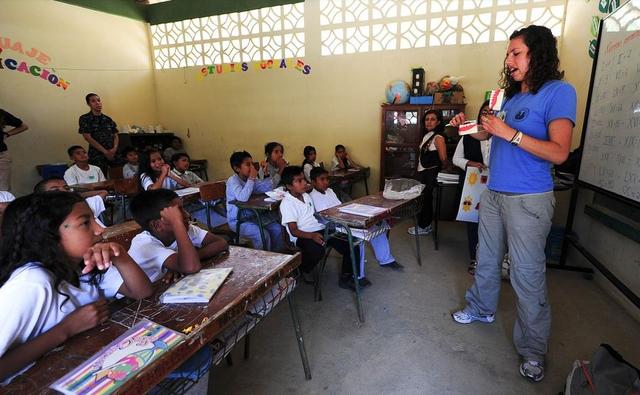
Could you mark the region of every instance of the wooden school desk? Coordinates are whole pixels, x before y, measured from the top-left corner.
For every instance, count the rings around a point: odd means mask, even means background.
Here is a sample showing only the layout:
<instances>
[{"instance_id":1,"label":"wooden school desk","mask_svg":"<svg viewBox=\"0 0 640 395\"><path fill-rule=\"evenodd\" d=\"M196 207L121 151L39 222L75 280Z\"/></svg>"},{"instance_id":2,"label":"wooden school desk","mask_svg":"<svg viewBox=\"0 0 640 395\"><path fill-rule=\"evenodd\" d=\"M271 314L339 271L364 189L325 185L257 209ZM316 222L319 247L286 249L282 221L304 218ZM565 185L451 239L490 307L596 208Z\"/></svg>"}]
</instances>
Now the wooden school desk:
<instances>
[{"instance_id":1,"label":"wooden school desk","mask_svg":"<svg viewBox=\"0 0 640 395\"><path fill-rule=\"evenodd\" d=\"M117 394L140 394L148 391L200 349L215 340L237 321L249 313L248 308L261 300L264 294L289 276L300 265L300 254L288 255L231 246L228 254L211 260L215 267L232 267L233 271L208 304L163 304L158 301L159 296L169 285L160 283L154 284L154 295L140 302L126 298L109 304L113 314L104 324L75 336L59 347L42 358L22 375L15 378L10 385L2 388L2 392L24 395L31 394L54 393L48 386L79 365L123 333L135 323L145 318L186 335L186 339L163 355L156 361L118 389ZM306 379L311 378L303 337L292 296L290 292L287 297Z\"/></svg>"},{"instance_id":2,"label":"wooden school desk","mask_svg":"<svg viewBox=\"0 0 640 395\"><path fill-rule=\"evenodd\" d=\"M357 274L356 267L359 263L355 261L353 250L354 242L351 229L359 229L364 230L386 219L396 219L410 217L414 217L414 225L417 226L418 220L417 216L420 211L422 203L422 195L412 199L400 200L392 200L386 199L382 196L382 192L375 193L322 211L318 214L330 224L342 228L346 233L345 235L350 247L353 272ZM339 211L340 207L355 203L385 208L386 211L371 217L367 217L346 213ZM360 322L364 322L364 315L362 311L360 297L360 291L357 280L355 282L357 311ZM419 236L416 232L415 237L418 264L422 266L419 240ZM370 240L378 235L379 233L367 235L366 240ZM325 230L325 238L327 235L327 231L332 226L327 226ZM340 234L335 232L334 237Z\"/></svg>"},{"instance_id":3,"label":"wooden school desk","mask_svg":"<svg viewBox=\"0 0 640 395\"><path fill-rule=\"evenodd\" d=\"M260 232L261 239L263 244L263 248L267 248L264 232L264 226L269 225L269 223L264 221L263 216L271 212L278 210L281 201L266 201L267 195L265 194L254 194L247 202L242 202L235 200L228 202L238 207L238 213L237 217L238 219L236 227L236 234L240 236L240 226L242 222L246 222L248 220L240 220L243 210L247 210L253 213L257 221Z\"/></svg>"},{"instance_id":4,"label":"wooden school desk","mask_svg":"<svg viewBox=\"0 0 640 395\"><path fill-rule=\"evenodd\" d=\"M335 185L343 181L348 181L351 185L356 182L360 181L364 181L365 191L366 195L369 195L368 185L367 180L370 174L370 167L361 167L363 168L344 169L340 169L329 172L329 180L331 185Z\"/></svg>"}]
</instances>

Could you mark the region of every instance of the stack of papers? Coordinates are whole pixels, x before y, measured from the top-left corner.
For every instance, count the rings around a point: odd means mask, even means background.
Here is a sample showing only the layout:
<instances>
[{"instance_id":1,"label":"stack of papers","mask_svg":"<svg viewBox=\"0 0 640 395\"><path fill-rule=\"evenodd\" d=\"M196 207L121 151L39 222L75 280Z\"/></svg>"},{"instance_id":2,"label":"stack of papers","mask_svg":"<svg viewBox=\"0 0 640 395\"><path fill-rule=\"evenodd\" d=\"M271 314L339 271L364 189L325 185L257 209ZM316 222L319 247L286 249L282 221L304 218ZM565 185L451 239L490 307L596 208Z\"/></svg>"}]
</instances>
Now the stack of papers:
<instances>
[{"instance_id":1,"label":"stack of papers","mask_svg":"<svg viewBox=\"0 0 640 395\"><path fill-rule=\"evenodd\" d=\"M188 195L199 193L199 188L195 187L188 187L186 188L180 189L173 191L180 197L182 197Z\"/></svg>"},{"instance_id":2,"label":"stack of papers","mask_svg":"<svg viewBox=\"0 0 640 395\"><path fill-rule=\"evenodd\" d=\"M449 173L439 172L437 178L437 182L444 184L458 184L459 182L459 175L454 173Z\"/></svg>"},{"instance_id":3,"label":"stack of papers","mask_svg":"<svg viewBox=\"0 0 640 395\"><path fill-rule=\"evenodd\" d=\"M214 268L210 269L204 269L197 273L185 277L166 290L160 297L160 303L207 303L222 284L227 277L231 272L233 268Z\"/></svg>"},{"instance_id":4,"label":"stack of papers","mask_svg":"<svg viewBox=\"0 0 640 395\"><path fill-rule=\"evenodd\" d=\"M342 207L341 206L338 210L345 213L361 216L368 217L372 217L379 214L383 213L387 211L387 209L379 207L361 204L353 203Z\"/></svg>"}]
</instances>

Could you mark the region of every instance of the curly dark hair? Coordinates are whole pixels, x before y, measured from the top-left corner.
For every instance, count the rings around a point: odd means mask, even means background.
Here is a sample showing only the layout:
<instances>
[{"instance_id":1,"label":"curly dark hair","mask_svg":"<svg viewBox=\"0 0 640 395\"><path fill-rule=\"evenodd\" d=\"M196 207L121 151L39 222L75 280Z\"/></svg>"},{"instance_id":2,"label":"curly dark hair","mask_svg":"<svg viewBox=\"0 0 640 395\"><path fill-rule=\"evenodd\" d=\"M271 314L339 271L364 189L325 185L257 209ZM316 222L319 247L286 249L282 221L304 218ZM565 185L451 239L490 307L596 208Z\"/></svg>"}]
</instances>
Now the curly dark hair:
<instances>
[{"instance_id":1,"label":"curly dark hair","mask_svg":"<svg viewBox=\"0 0 640 395\"><path fill-rule=\"evenodd\" d=\"M564 76L564 72L559 69L559 61L557 47L557 41L549 28L543 26L531 25L530 26L514 31L508 39L512 40L518 37L522 37L529 50L529 68L525 77L530 92L535 94L542 86L546 82L552 80L561 80ZM505 89L505 95L508 99L521 91L521 83L514 80L510 75L508 68L505 64L501 73L500 86Z\"/></svg>"},{"instance_id":2,"label":"curly dark hair","mask_svg":"<svg viewBox=\"0 0 640 395\"><path fill-rule=\"evenodd\" d=\"M84 202L83 198L77 194L71 192L51 191L44 194L32 194L18 198L9 205L5 212L1 228L2 237L0 241L0 286L4 285L14 271L28 263L36 263L51 272L55 278L54 289L68 298L70 296L60 291L59 286L63 281L79 286L78 267L72 262L61 246L59 228L71 211L76 203ZM97 281L96 273L92 273L91 282Z\"/></svg>"}]
</instances>

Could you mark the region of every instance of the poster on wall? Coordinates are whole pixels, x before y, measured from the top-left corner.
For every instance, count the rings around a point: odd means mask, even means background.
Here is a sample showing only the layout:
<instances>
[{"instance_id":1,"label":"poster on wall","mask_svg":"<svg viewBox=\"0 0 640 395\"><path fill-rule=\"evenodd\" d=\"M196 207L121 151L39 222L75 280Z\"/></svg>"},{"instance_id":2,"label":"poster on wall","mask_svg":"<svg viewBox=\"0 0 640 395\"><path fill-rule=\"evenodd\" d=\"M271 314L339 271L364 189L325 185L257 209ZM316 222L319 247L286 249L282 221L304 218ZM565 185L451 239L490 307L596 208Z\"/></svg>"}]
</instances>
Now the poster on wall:
<instances>
[{"instance_id":1,"label":"poster on wall","mask_svg":"<svg viewBox=\"0 0 640 395\"><path fill-rule=\"evenodd\" d=\"M201 67L198 71L198 75L200 79L210 76L222 74L237 73L245 73L249 71L283 70L293 71L301 73L303 75L308 75L311 73L312 69L311 65L307 64L301 59L271 59L257 62L230 63L222 64L217 64Z\"/></svg>"},{"instance_id":2,"label":"poster on wall","mask_svg":"<svg viewBox=\"0 0 640 395\"><path fill-rule=\"evenodd\" d=\"M479 222L479 208L480 198L483 192L487 190L487 186L489 178L489 170L485 169L481 170L475 167L468 167L466 172L458 213L456 219L457 221L472 222Z\"/></svg>"},{"instance_id":3,"label":"poster on wall","mask_svg":"<svg viewBox=\"0 0 640 395\"><path fill-rule=\"evenodd\" d=\"M49 65L51 58L43 51L32 46L23 44L22 41L7 37L0 37L0 72L12 72L16 75L21 73L39 79L63 90L67 90L70 84L70 82L56 73L55 69Z\"/></svg>"}]
</instances>

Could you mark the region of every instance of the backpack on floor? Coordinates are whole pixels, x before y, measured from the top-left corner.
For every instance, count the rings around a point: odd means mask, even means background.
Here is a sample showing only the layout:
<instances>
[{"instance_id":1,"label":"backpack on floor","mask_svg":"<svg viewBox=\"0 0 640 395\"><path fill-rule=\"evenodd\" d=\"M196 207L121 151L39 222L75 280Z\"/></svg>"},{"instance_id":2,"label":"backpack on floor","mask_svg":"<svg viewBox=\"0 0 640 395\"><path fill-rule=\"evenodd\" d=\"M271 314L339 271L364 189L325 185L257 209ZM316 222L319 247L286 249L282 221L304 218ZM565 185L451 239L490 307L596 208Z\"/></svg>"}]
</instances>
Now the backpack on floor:
<instances>
[{"instance_id":1,"label":"backpack on floor","mask_svg":"<svg viewBox=\"0 0 640 395\"><path fill-rule=\"evenodd\" d=\"M572 370L567 378L564 395L631 395L640 394L640 371L623 359L621 355L608 344L602 344L594 354L591 361L586 361L578 360L574 361Z\"/></svg>"}]
</instances>

